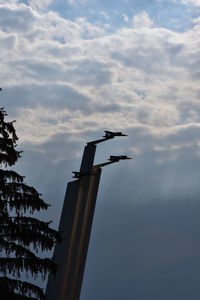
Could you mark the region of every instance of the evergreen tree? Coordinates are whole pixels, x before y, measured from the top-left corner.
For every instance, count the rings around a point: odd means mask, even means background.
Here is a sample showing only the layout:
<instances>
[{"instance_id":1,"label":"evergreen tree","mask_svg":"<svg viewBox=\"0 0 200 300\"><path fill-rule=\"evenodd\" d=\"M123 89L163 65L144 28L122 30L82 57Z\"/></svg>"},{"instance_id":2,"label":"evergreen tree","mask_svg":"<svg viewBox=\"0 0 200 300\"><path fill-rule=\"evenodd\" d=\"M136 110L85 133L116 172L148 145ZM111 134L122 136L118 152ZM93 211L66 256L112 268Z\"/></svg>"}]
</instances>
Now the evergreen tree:
<instances>
[{"instance_id":1,"label":"evergreen tree","mask_svg":"<svg viewBox=\"0 0 200 300\"><path fill-rule=\"evenodd\" d=\"M55 273L56 267L54 263L51 259L38 257L38 251L47 251L52 249L58 236L57 232L49 227L50 222L44 222L30 216L36 211L45 210L49 207L43 200L40 195L33 187L29 186L24 183L24 177L9 168L14 165L20 157L21 152L16 150L17 136L12 122L5 122L6 111L0 107L0 254L0 299L7 300L44 299L44 294L41 288L29 282L25 282L21 278L22 273L27 275L26 277L32 276L36 279L39 274L44 279L46 274L50 271ZM26 212L30 212L28 217Z\"/></svg>"}]
</instances>

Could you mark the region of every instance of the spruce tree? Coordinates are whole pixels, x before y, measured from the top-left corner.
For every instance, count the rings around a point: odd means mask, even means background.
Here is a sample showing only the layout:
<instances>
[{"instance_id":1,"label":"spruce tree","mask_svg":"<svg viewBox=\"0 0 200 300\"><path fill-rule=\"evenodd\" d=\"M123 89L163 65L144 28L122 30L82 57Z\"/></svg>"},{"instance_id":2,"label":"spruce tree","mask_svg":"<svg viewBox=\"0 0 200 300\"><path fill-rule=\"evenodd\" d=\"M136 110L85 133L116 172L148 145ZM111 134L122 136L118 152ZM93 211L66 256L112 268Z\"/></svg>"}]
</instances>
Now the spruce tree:
<instances>
[{"instance_id":1,"label":"spruce tree","mask_svg":"<svg viewBox=\"0 0 200 300\"><path fill-rule=\"evenodd\" d=\"M25 184L24 177L15 172L10 168L17 162L21 155L21 152L16 150L17 142L18 138L16 134L13 122L5 122L6 112L3 108L0 108L0 299L7 300L44 299L44 294L42 289L36 285L30 282L29 278L32 277L36 279L40 274L43 280L49 271L56 272L56 267L53 261L48 258L42 258L38 256L38 252L40 253L45 252L53 248L58 237L58 233L49 227L50 222L44 222L32 217L32 214L37 211L46 210L48 206L41 197L41 195L32 187ZM27 281L22 280L22 277L28 278Z\"/></svg>"}]
</instances>

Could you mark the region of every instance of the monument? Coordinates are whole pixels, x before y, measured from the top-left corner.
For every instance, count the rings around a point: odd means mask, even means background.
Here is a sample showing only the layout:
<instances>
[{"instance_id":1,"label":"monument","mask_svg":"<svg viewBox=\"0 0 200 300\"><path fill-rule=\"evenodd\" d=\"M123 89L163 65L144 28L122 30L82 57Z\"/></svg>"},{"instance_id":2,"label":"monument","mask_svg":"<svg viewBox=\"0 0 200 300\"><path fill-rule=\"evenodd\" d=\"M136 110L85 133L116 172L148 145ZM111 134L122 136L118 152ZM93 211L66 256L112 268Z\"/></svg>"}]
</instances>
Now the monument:
<instances>
[{"instance_id":1,"label":"monument","mask_svg":"<svg viewBox=\"0 0 200 300\"><path fill-rule=\"evenodd\" d=\"M126 159L131 159L124 155L118 156L110 156L107 162L98 165L94 165L94 161L97 144L112 139L117 136L127 136L119 132L105 131L105 135L101 139L90 142L85 146L81 166L79 172L73 172L75 180L68 183L64 203L59 226L59 230L61 234L61 242L56 244L53 257L58 267L56 276L50 273L49 275L46 292L46 300L79 300L87 254L91 230L95 207L102 167Z\"/></svg>"}]
</instances>

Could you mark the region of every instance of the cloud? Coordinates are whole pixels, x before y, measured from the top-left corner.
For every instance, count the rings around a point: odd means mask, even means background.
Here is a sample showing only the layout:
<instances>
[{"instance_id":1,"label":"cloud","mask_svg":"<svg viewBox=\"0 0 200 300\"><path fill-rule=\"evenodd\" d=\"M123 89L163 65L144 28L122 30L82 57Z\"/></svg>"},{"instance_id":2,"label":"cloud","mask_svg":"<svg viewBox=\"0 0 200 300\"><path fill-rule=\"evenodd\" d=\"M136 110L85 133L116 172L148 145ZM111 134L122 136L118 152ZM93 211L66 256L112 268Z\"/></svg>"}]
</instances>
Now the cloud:
<instances>
[{"instance_id":1,"label":"cloud","mask_svg":"<svg viewBox=\"0 0 200 300\"><path fill-rule=\"evenodd\" d=\"M68 3L73 6L76 5L81 4L82 5L87 3L89 1L87 0L67 0Z\"/></svg>"},{"instance_id":2,"label":"cloud","mask_svg":"<svg viewBox=\"0 0 200 300\"><path fill-rule=\"evenodd\" d=\"M31 30L35 19L34 13L31 9L24 5L18 5L14 3L10 4L9 3L5 5L0 4L0 22L1 30L4 32L25 32Z\"/></svg>"},{"instance_id":3,"label":"cloud","mask_svg":"<svg viewBox=\"0 0 200 300\"><path fill-rule=\"evenodd\" d=\"M49 6L53 1L54 0L29 0L29 5L37 9L45 8Z\"/></svg>"},{"instance_id":4,"label":"cloud","mask_svg":"<svg viewBox=\"0 0 200 300\"><path fill-rule=\"evenodd\" d=\"M18 118L20 118L20 109L23 108L23 114L26 110L34 108L35 117L40 118L40 107L48 107L48 115L58 116L54 111L65 107L70 113L67 119L73 132L77 132L76 115L79 114L78 122L81 133L87 118L88 124L97 124L90 127L92 131L100 126L117 129L132 128L145 125L157 129L160 133L168 127L173 128L180 125L198 121L199 116L197 96L199 92L197 83L199 62L197 33L198 29L196 20L194 28L182 33L178 33L162 28L151 27L149 16L145 12L135 17L135 27L123 27L110 34L103 29L90 23L84 18L73 21L63 18L53 12L34 12L31 7L23 5L17 5L15 9L6 6L10 20L19 19L24 14L27 20L26 31L23 30L23 24L17 25L15 29L11 20L0 33L0 37L3 46L2 51L4 59L0 62L6 71L1 76L1 81L7 88L7 103L9 108L17 95ZM6 52L12 49L10 56L6 57ZM63 122L63 130L67 126ZM47 134L45 140L51 137ZM38 118L36 123L41 124ZM22 139L25 137L22 130ZM29 139L26 135L26 139L31 140L32 135ZM49 121L45 121L47 127Z\"/></svg>"},{"instance_id":5,"label":"cloud","mask_svg":"<svg viewBox=\"0 0 200 300\"><path fill-rule=\"evenodd\" d=\"M109 17L107 13L103 11L101 11L100 14L107 20L109 20Z\"/></svg>"},{"instance_id":6,"label":"cloud","mask_svg":"<svg viewBox=\"0 0 200 300\"><path fill-rule=\"evenodd\" d=\"M126 23L129 23L129 19L127 15L125 14L123 14L123 18Z\"/></svg>"},{"instance_id":7,"label":"cloud","mask_svg":"<svg viewBox=\"0 0 200 300\"><path fill-rule=\"evenodd\" d=\"M200 1L198 0L181 0L182 3L187 4L193 4L195 6L200 6Z\"/></svg>"},{"instance_id":8,"label":"cloud","mask_svg":"<svg viewBox=\"0 0 200 300\"><path fill-rule=\"evenodd\" d=\"M133 22L134 28L139 28L152 27L153 23L149 16L146 12L143 12L139 14L134 16L133 18Z\"/></svg>"}]
</instances>

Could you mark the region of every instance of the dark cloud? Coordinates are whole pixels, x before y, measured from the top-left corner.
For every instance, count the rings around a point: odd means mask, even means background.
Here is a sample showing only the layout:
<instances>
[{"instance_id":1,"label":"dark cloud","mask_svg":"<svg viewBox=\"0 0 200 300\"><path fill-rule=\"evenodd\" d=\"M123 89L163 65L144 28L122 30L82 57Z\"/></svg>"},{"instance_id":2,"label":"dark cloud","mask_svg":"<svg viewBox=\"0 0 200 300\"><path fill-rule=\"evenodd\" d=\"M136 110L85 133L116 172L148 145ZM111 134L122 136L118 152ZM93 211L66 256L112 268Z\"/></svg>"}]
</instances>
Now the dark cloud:
<instances>
[{"instance_id":1,"label":"dark cloud","mask_svg":"<svg viewBox=\"0 0 200 300\"><path fill-rule=\"evenodd\" d=\"M150 152L132 162L128 167L124 161L124 166L114 165L115 170L108 169L103 171L89 252L81 300L90 299L148 299L152 300L167 299L198 299L200 292L198 281L198 275L200 263L199 255L200 245L199 237L200 215L200 190L198 182L199 174L199 160L183 152L182 155L174 162L161 165L156 164L154 153Z\"/></svg>"}]
</instances>

